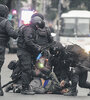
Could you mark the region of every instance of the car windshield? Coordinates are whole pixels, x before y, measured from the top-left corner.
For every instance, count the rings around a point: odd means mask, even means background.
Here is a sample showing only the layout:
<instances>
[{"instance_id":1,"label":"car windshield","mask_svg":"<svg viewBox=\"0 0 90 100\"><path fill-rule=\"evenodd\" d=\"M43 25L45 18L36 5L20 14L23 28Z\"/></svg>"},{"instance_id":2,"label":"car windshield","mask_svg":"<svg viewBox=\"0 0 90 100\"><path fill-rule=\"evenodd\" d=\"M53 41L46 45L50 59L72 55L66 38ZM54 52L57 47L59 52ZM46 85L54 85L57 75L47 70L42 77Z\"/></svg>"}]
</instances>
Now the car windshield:
<instances>
[{"instance_id":1,"label":"car windshield","mask_svg":"<svg viewBox=\"0 0 90 100\"><path fill-rule=\"evenodd\" d=\"M62 21L62 29L61 27L62 31L61 29L62 33L61 35L66 36L90 36L90 19L84 19L86 18L82 19L84 18L64 18Z\"/></svg>"},{"instance_id":2,"label":"car windshield","mask_svg":"<svg viewBox=\"0 0 90 100\"><path fill-rule=\"evenodd\" d=\"M90 35L90 19L78 19L77 24L77 35L82 36L86 36Z\"/></svg>"}]
</instances>

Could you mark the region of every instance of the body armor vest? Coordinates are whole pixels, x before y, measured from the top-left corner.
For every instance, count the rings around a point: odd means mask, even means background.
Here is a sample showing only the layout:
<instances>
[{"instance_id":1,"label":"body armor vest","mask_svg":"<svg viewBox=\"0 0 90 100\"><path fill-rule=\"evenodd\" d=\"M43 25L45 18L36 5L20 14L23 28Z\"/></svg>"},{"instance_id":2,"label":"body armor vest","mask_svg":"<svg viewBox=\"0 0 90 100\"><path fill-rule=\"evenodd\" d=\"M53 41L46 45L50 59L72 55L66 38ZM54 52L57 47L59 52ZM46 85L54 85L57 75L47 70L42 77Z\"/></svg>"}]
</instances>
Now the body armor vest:
<instances>
[{"instance_id":1,"label":"body armor vest","mask_svg":"<svg viewBox=\"0 0 90 100\"><path fill-rule=\"evenodd\" d=\"M38 29L36 32L36 43L39 45L46 45L48 42L48 33L46 28L42 28L44 29Z\"/></svg>"}]
</instances>

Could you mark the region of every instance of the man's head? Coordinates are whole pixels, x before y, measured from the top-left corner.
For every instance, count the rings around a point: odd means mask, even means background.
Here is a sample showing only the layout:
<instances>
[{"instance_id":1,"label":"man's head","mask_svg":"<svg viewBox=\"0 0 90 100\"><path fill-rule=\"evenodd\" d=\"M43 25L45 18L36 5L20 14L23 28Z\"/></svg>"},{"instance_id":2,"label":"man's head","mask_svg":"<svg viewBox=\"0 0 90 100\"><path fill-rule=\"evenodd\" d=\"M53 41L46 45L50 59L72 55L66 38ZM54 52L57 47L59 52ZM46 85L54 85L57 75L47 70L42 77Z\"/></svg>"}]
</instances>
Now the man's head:
<instances>
[{"instance_id":1,"label":"man's head","mask_svg":"<svg viewBox=\"0 0 90 100\"><path fill-rule=\"evenodd\" d=\"M5 5L0 4L0 15L1 17L5 17L6 18L8 16L9 10L7 6Z\"/></svg>"},{"instance_id":2,"label":"man's head","mask_svg":"<svg viewBox=\"0 0 90 100\"><path fill-rule=\"evenodd\" d=\"M37 14L33 14L31 18L31 24L32 24L39 28L44 28L45 26L44 18L42 14L36 13Z\"/></svg>"}]
</instances>

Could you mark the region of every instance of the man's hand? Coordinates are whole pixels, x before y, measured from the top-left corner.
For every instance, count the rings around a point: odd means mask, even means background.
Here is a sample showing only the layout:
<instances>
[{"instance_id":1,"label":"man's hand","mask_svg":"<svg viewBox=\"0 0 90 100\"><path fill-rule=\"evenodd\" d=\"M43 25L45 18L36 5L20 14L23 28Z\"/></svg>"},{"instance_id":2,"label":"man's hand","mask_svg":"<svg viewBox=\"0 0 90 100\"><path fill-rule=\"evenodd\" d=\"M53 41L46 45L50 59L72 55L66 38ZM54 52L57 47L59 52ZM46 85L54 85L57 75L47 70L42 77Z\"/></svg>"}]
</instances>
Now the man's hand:
<instances>
[{"instance_id":1,"label":"man's hand","mask_svg":"<svg viewBox=\"0 0 90 100\"><path fill-rule=\"evenodd\" d=\"M70 89L66 88L62 90L61 91L62 94L65 93L69 92L69 90Z\"/></svg>"},{"instance_id":2,"label":"man's hand","mask_svg":"<svg viewBox=\"0 0 90 100\"><path fill-rule=\"evenodd\" d=\"M60 83L60 86L63 87L65 86L65 81L63 79Z\"/></svg>"},{"instance_id":3,"label":"man's hand","mask_svg":"<svg viewBox=\"0 0 90 100\"><path fill-rule=\"evenodd\" d=\"M40 70L39 69L35 69L36 75L36 76L40 75Z\"/></svg>"}]
</instances>

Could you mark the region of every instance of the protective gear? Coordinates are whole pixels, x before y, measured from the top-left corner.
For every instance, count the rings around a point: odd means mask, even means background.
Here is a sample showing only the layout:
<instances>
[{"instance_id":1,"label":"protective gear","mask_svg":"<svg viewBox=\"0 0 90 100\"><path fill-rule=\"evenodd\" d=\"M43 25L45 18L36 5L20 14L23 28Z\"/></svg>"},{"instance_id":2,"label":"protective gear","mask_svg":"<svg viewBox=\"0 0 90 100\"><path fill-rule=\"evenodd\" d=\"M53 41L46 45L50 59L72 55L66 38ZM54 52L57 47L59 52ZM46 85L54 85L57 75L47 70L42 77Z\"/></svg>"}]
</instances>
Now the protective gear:
<instances>
[{"instance_id":1,"label":"protective gear","mask_svg":"<svg viewBox=\"0 0 90 100\"><path fill-rule=\"evenodd\" d=\"M75 44L76 45L70 45L66 47L66 51L65 54L68 55L66 59L66 63L69 59L69 63L68 67L71 67L69 66L73 67L73 70L70 78L72 83L71 87L71 91L66 95L68 96L72 95L70 96L76 95L77 84L79 83L79 86L83 88L87 88L90 89L90 83L87 81L88 71L90 64L88 60L88 56L81 47ZM67 66L67 63L66 64Z\"/></svg>"},{"instance_id":2,"label":"protective gear","mask_svg":"<svg viewBox=\"0 0 90 100\"><path fill-rule=\"evenodd\" d=\"M34 16L36 17L31 18L31 24L33 24L35 26L40 28L44 28L45 27L45 23L44 20L43 20L38 16ZM38 26L36 26L36 25L37 25Z\"/></svg>"},{"instance_id":3,"label":"protective gear","mask_svg":"<svg viewBox=\"0 0 90 100\"><path fill-rule=\"evenodd\" d=\"M44 20L44 16L43 15L39 13L36 13L32 15L31 18L35 18L33 17L38 16L43 20Z\"/></svg>"},{"instance_id":4,"label":"protective gear","mask_svg":"<svg viewBox=\"0 0 90 100\"><path fill-rule=\"evenodd\" d=\"M57 42L54 45L50 47L50 53L51 53L51 55L49 59L49 62L51 66L54 66L54 71L59 81L64 80L67 78L67 71L66 70L68 70L65 67L63 63L63 57L64 57L63 55L64 55L63 50L64 48L61 43ZM54 47L58 49L54 49ZM57 51L57 50L59 50ZM53 49L54 49L54 50ZM55 50L55 51L54 50Z\"/></svg>"},{"instance_id":5,"label":"protective gear","mask_svg":"<svg viewBox=\"0 0 90 100\"><path fill-rule=\"evenodd\" d=\"M34 16L36 17L32 17L31 20L31 24L20 29L19 34L18 43L17 41L18 49L17 54L21 64L22 76L22 86L25 86L21 88L23 88L27 86L28 86L32 79L32 68L33 70L32 66L33 66L32 62L34 63L36 60L37 55L41 52L40 51L41 47L39 47L42 46L42 47L45 46L45 45L46 44L52 42L50 41L49 40L51 37L50 33L47 34L49 34L47 38L48 38L48 40L48 42L43 42L45 43L44 45L43 43L42 45L43 41L43 37L42 36L42 41L39 42L41 42L41 46L36 40L38 34L36 32L38 28L39 28L37 23L40 21L41 22L43 21L42 18L38 17L40 16ZM24 89L22 90L26 90L28 89Z\"/></svg>"},{"instance_id":6,"label":"protective gear","mask_svg":"<svg viewBox=\"0 0 90 100\"><path fill-rule=\"evenodd\" d=\"M50 48L50 52L53 56L57 56L59 54L60 55L62 51L63 46L58 42L56 42L55 45L51 46Z\"/></svg>"},{"instance_id":7,"label":"protective gear","mask_svg":"<svg viewBox=\"0 0 90 100\"><path fill-rule=\"evenodd\" d=\"M7 18L9 11L8 7L5 5L0 4L0 17L2 17Z\"/></svg>"},{"instance_id":8,"label":"protective gear","mask_svg":"<svg viewBox=\"0 0 90 100\"><path fill-rule=\"evenodd\" d=\"M50 32L47 27L46 27L42 29L38 28L40 29L37 29L36 34L36 43L41 46L44 45L44 46L51 42L52 42L52 37L50 36Z\"/></svg>"},{"instance_id":9,"label":"protective gear","mask_svg":"<svg viewBox=\"0 0 90 100\"><path fill-rule=\"evenodd\" d=\"M17 32L15 32L11 24L6 18L8 14L8 10L7 6L0 4L0 71L1 73L1 68L4 62L5 49L9 40L10 36L11 37L16 39L17 37ZM4 95L3 94L3 92L1 86L1 74L0 77L0 96Z\"/></svg>"}]
</instances>

